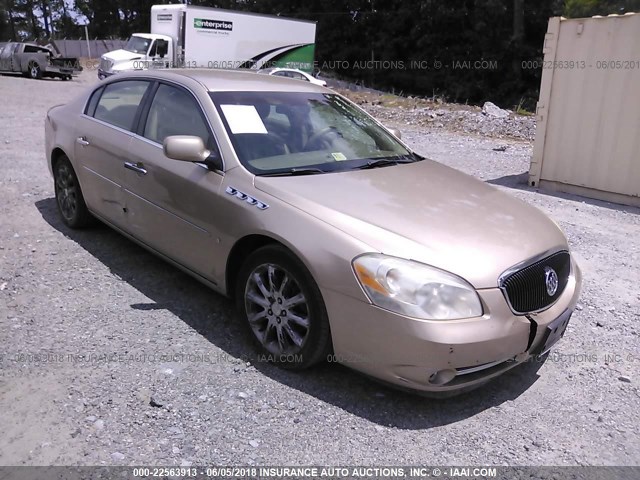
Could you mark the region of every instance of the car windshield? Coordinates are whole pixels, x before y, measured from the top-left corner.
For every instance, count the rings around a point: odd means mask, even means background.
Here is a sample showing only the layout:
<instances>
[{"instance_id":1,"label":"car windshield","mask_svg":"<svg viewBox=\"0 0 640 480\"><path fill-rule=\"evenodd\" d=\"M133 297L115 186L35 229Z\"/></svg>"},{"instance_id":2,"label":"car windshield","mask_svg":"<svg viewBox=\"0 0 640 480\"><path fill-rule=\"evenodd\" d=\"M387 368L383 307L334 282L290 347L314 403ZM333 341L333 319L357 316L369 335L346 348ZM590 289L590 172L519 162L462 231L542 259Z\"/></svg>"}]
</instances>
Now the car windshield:
<instances>
[{"instance_id":1,"label":"car windshield","mask_svg":"<svg viewBox=\"0 0 640 480\"><path fill-rule=\"evenodd\" d=\"M127 43L123 49L131 52L141 54L146 54L148 50L151 40L146 38L136 36L132 36Z\"/></svg>"},{"instance_id":2,"label":"car windshield","mask_svg":"<svg viewBox=\"0 0 640 480\"><path fill-rule=\"evenodd\" d=\"M257 175L313 174L392 165L421 159L409 151L370 117L336 94L297 92L211 92L211 96L222 118L239 160L248 170Z\"/></svg>"}]
</instances>

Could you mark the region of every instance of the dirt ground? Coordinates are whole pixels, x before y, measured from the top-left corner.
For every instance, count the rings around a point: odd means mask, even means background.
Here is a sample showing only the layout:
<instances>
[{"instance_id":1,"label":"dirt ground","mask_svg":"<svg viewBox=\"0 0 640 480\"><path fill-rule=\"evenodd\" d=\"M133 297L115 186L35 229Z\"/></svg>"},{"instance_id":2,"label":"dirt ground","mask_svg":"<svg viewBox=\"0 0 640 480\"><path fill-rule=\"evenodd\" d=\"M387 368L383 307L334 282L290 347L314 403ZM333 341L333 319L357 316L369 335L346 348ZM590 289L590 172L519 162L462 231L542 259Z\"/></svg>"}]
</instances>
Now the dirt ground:
<instances>
[{"instance_id":1,"label":"dirt ground","mask_svg":"<svg viewBox=\"0 0 640 480\"><path fill-rule=\"evenodd\" d=\"M476 392L442 402L388 389L337 364L325 364L304 373L290 373L257 361L234 321L231 303L103 225L86 231L69 231L58 218L52 184L45 162L43 120L48 107L67 101L98 80L92 70L71 82L52 80L35 81L13 76L0 76L0 221L0 465L325 465L637 465L640 460L639 384L640 380L640 210L569 195L552 195L527 187L526 174L533 144L528 140L471 135L430 124L410 124L388 112L385 122L402 130L404 140L418 152L473 175L543 210L564 229L585 276L582 296L567 333L544 364L531 363L514 370Z\"/></svg>"}]
</instances>

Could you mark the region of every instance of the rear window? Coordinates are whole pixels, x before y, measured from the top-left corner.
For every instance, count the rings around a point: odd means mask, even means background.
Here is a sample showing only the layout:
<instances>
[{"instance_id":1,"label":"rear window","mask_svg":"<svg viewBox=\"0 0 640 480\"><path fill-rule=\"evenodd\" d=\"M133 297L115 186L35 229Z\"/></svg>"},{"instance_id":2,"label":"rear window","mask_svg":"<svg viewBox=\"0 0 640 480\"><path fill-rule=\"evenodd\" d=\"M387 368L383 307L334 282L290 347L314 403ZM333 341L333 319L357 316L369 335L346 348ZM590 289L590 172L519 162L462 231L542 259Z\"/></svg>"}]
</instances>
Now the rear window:
<instances>
[{"instance_id":1,"label":"rear window","mask_svg":"<svg viewBox=\"0 0 640 480\"><path fill-rule=\"evenodd\" d=\"M90 116L94 116L96 109L98 101L99 100L103 90L103 88L100 88L95 91L92 94L86 108L85 113L86 114Z\"/></svg>"},{"instance_id":2,"label":"rear window","mask_svg":"<svg viewBox=\"0 0 640 480\"><path fill-rule=\"evenodd\" d=\"M24 49L24 53L50 53L49 50L41 47L30 45L25 45Z\"/></svg>"},{"instance_id":3,"label":"rear window","mask_svg":"<svg viewBox=\"0 0 640 480\"><path fill-rule=\"evenodd\" d=\"M149 85L149 81L131 80L129 81L122 81L110 84L105 87L95 109L94 117L115 126L131 131L134 129L134 123L139 106Z\"/></svg>"}]
</instances>

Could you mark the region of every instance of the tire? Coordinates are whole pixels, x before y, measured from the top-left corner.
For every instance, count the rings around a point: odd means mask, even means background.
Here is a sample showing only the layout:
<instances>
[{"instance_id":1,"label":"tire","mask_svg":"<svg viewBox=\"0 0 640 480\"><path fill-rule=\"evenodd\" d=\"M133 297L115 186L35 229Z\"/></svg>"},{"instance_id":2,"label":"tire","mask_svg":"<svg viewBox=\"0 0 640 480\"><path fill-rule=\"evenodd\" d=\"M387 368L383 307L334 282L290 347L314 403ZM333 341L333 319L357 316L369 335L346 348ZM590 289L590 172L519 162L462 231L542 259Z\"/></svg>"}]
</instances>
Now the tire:
<instances>
[{"instance_id":1,"label":"tire","mask_svg":"<svg viewBox=\"0 0 640 480\"><path fill-rule=\"evenodd\" d=\"M42 77L42 71L39 65L35 62L30 62L28 66L28 74L31 79L41 79Z\"/></svg>"},{"instance_id":2,"label":"tire","mask_svg":"<svg viewBox=\"0 0 640 480\"><path fill-rule=\"evenodd\" d=\"M71 80L72 77L69 75L64 75L60 77L62 81L66 81Z\"/></svg>"},{"instance_id":3,"label":"tire","mask_svg":"<svg viewBox=\"0 0 640 480\"><path fill-rule=\"evenodd\" d=\"M67 156L61 156L56 162L53 169L54 181L54 190L59 213L64 223L70 228L75 229L83 228L94 224L94 218L87 209L80 186L75 172Z\"/></svg>"},{"instance_id":4,"label":"tire","mask_svg":"<svg viewBox=\"0 0 640 480\"><path fill-rule=\"evenodd\" d=\"M268 245L257 250L249 256L240 270L235 287L236 306L250 337L265 359L285 369L298 370L304 369L325 360L332 350L329 323L326 309L317 285L303 263L281 245Z\"/></svg>"}]
</instances>

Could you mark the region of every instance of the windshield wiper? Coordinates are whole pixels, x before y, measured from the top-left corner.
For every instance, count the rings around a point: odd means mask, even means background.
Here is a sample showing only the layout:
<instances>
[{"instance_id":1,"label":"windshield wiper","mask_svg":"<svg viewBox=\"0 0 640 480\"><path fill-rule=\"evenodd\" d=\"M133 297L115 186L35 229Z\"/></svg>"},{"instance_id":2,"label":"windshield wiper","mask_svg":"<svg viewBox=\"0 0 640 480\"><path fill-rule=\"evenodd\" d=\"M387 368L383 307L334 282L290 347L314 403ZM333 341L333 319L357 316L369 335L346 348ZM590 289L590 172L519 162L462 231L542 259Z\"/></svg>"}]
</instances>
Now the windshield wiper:
<instances>
[{"instance_id":1,"label":"windshield wiper","mask_svg":"<svg viewBox=\"0 0 640 480\"><path fill-rule=\"evenodd\" d=\"M422 160L421 158L416 156L404 155L399 155L393 156L369 160L366 164L354 168L361 169L370 169L387 166L407 163L411 163Z\"/></svg>"},{"instance_id":2,"label":"windshield wiper","mask_svg":"<svg viewBox=\"0 0 640 480\"><path fill-rule=\"evenodd\" d=\"M327 173L327 171L317 168L313 168L309 167L310 168L292 168L284 171L280 171L272 173L262 174L258 176L268 177L273 176L290 176L307 175L320 174Z\"/></svg>"}]
</instances>

